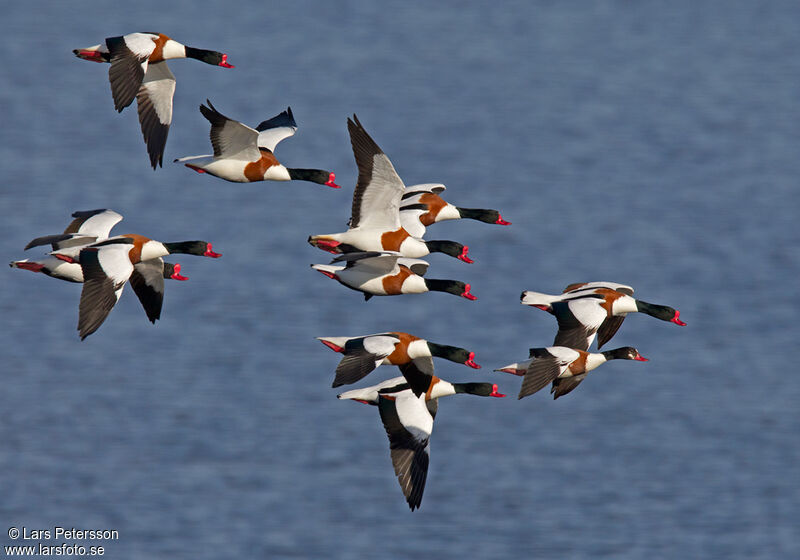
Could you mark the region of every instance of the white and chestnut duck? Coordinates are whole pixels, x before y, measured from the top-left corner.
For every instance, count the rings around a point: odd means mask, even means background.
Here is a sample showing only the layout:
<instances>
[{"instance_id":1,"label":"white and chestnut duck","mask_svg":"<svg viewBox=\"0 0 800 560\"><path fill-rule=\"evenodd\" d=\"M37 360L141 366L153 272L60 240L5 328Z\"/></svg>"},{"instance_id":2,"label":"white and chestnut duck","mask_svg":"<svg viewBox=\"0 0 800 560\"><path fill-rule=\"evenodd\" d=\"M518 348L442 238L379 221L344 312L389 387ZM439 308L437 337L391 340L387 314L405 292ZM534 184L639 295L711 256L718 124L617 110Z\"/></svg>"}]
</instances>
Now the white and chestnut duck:
<instances>
[{"instance_id":1,"label":"white and chestnut duck","mask_svg":"<svg viewBox=\"0 0 800 560\"><path fill-rule=\"evenodd\" d=\"M27 259L11 262L9 266L35 272L63 280L78 283L84 283L83 271L79 262L75 262L74 258L64 259L53 254L60 250L67 251L74 255L83 247L106 239L114 225L123 219L121 215L107 208L87 211L79 211L72 214L73 220L67 227L63 234L43 236L30 241L25 249L46 244L50 244L54 252L40 259ZM189 279L180 274L181 264L166 263L160 258L135 263L130 279L132 286L150 321L154 323L159 318L163 300L164 279L184 281Z\"/></svg>"},{"instance_id":2,"label":"white and chestnut duck","mask_svg":"<svg viewBox=\"0 0 800 560\"><path fill-rule=\"evenodd\" d=\"M375 295L383 296L424 293L430 291L445 292L475 301L477 297L470 293L471 285L460 281L432 279L427 279L417 272L428 267L424 261L414 260L416 264L407 267L399 253L395 252L372 252L347 253L334 258L331 264L312 264L311 267L328 277L336 280L347 287L363 293L366 301ZM342 262L347 264L335 264Z\"/></svg>"},{"instance_id":3,"label":"white and chestnut duck","mask_svg":"<svg viewBox=\"0 0 800 560\"><path fill-rule=\"evenodd\" d=\"M460 219L471 219L491 224L506 225L511 225L511 223L503 219L498 210L465 208L456 206L447 202L438 194L445 190L444 184L434 183L413 185L406 187L401 199L400 214L401 224L412 236L421 238L425 235L426 227L440 221Z\"/></svg>"},{"instance_id":4,"label":"white and chestnut duck","mask_svg":"<svg viewBox=\"0 0 800 560\"><path fill-rule=\"evenodd\" d=\"M402 332L386 332L356 337L317 337L323 344L336 352L342 353L343 357L336 369L336 375L332 387L355 383L382 364L401 365L413 362L420 370L434 374L433 357L439 357L457 363L463 364L478 370L481 366L474 362L474 352L458 347L439 344Z\"/></svg>"},{"instance_id":5,"label":"white and chestnut duck","mask_svg":"<svg viewBox=\"0 0 800 560\"><path fill-rule=\"evenodd\" d=\"M397 377L372 387L350 391L337 395L341 399L349 399L368 404L376 405L389 440L392 463L402 491L412 512L420 507L426 481L429 462L429 442L433 427L433 422L438 409L438 398L459 393L466 393L481 396L502 397L506 396L497 392L497 385L488 383L449 383L434 377L430 391L415 391L405 378Z\"/></svg>"},{"instance_id":6,"label":"white and chestnut duck","mask_svg":"<svg viewBox=\"0 0 800 560\"><path fill-rule=\"evenodd\" d=\"M592 370L610 360L619 359L642 361L648 361L633 347L623 347L598 353L592 353L559 346L530 349L530 358L526 361L507 365L494 371L510 373L524 377L518 397L520 399L539 391L548 384L552 383L551 391L556 399L572 391L586 376Z\"/></svg>"},{"instance_id":7,"label":"white and chestnut duck","mask_svg":"<svg viewBox=\"0 0 800 560\"><path fill-rule=\"evenodd\" d=\"M496 397L501 398L506 396L500 393L497 384L485 382L451 383L432 375L429 386L430 392L426 389L418 392L428 401L434 401L439 398L457 394L471 394L477 396ZM413 391L407 379L403 376L397 376L373 386L351 390L338 394L337 398L344 400L352 400L366 404L377 405L381 395L396 393L407 390Z\"/></svg>"},{"instance_id":8,"label":"white and chestnut duck","mask_svg":"<svg viewBox=\"0 0 800 560\"><path fill-rule=\"evenodd\" d=\"M414 237L401 225L400 206L405 187L389 159L366 131L355 115L347 123L352 147L359 173L353 197L351 215L346 232L310 236L307 241L315 247L334 253L344 253L364 251L395 251L404 256L415 258L424 256L432 252L441 252L468 263L474 262L468 257L468 247L456 242L443 240L427 241Z\"/></svg>"},{"instance_id":9,"label":"white and chestnut duck","mask_svg":"<svg viewBox=\"0 0 800 560\"><path fill-rule=\"evenodd\" d=\"M521 295L521 303L547 311L556 317L559 328L554 342L554 346L562 346L586 351L596 336L598 336L598 349L611 339L617 331L628 313L640 312L662 320L685 326L678 311L671 307L646 302L633 297L633 288L620 284L608 282L593 282L569 285L562 294L553 295L524 290Z\"/></svg>"},{"instance_id":10,"label":"white and chestnut duck","mask_svg":"<svg viewBox=\"0 0 800 560\"><path fill-rule=\"evenodd\" d=\"M227 55L216 51L200 49L184 45L160 33L134 33L122 36L106 38L105 43L82 49L74 49L73 53L79 58L101 63L110 63L109 78L115 108L119 113L136 99L141 129L153 169L162 164L164 150L172 118L173 97L175 89L175 78L165 62L171 59L192 58L214 66L233 68L227 61Z\"/></svg>"},{"instance_id":11,"label":"white and chestnut duck","mask_svg":"<svg viewBox=\"0 0 800 560\"><path fill-rule=\"evenodd\" d=\"M38 259L25 259L11 262L9 266L41 273L59 279L79 283L84 281L78 257L81 249L108 239L111 229L124 218L111 209L97 209L86 211L77 211L72 214L73 220L61 234L49 235L35 238L25 246L25 250L35 247L50 244L53 250L45 257ZM146 262L142 267L150 267L160 274L163 270L163 277L178 280L187 280L180 273L180 264L165 263L160 257L155 263ZM187 252L183 249L188 247L190 254L197 254L201 249L204 256L220 256L213 252L211 244L196 245L197 241L166 244L170 252L176 253ZM148 239L132 233L115 237L129 237L143 243ZM156 272L151 272L149 268L143 268L141 276L150 277ZM138 276L139 272L134 269L134 275Z\"/></svg>"},{"instance_id":12,"label":"white and chestnut duck","mask_svg":"<svg viewBox=\"0 0 800 560\"><path fill-rule=\"evenodd\" d=\"M9 266L43 274L58 279L76 283L84 283L83 273L78 262L67 262L55 256L48 255L39 259L26 259L10 262ZM163 278L184 281L189 279L181 275L181 265L177 263L168 263L160 259L154 259L160 262L158 268ZM135 265L132 279L137 275L139 266L148 266L152 261L145 261L142 263ZM150 273L141 272L142 276L149 277Z\"/></svg>"},{"instance_id":13,"label":"white and chestnut duck","mask_svg":"<svg viewBox=\"0 0 800 560\"><path fill-rule=\"evenodd\" d=\"M120 297L124 286L134 274L137 265L144 263L138 270L140 277L133 281L139 285L135 289L151 321L160 316L160 304L163 298L163 286L158 286L159 270L163 281L162 256L179 253L217 258L222 255L214 252L210 243L203 241L189 241L170 243L163 243L136 234L128 234L123 236L116 236L88 246L71 248L51 253L57 258L69 263L79 263L84 279L79 308L78 330L82 340L97 330L104 321Z\"/></svg>"},{"instance_id":14,"label":"white and chestnut duck","mask_svg":"<svg viewBox=\"0 0 800 560\"><path fill-rule=\"evenodd\" d=\"M335 173L317 169L287 168L278 161L274 154L275 147L279 142L295 133L297 126L292 114L291 108L259 124L255 129L227 117L218 112L208 99L206 105L200 105L200 111L211 124L210 137L214 153L210 155L190 156L174 160L200 173L206 173L231 182L253 182L269 180L278 181L303 180L335 188L341 188L335 182Z\"/></svg>"}]
</instances>

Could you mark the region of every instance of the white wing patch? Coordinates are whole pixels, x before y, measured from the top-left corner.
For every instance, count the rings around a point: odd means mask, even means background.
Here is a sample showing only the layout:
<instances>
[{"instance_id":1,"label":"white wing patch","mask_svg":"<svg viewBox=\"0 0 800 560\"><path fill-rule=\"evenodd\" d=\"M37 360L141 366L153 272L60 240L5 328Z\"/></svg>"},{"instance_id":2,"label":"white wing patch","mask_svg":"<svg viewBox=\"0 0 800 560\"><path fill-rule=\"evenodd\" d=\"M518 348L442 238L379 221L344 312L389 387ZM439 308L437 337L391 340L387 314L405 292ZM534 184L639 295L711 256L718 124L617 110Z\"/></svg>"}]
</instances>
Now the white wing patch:
<instances>
[{"instance_id":1,"label":"white wing patch","mask_svg":"<svg viewBox=\"0 0 800 560\"><path fill-rule=\"evenodd\" d=\"M401 225L411 236L422 239L426 232L426 227L420 222L420 216L427 212L427 209L413 209L401 210L399 214ZM414 204L413 198L402 201L405 204Z\"/></svg>"},{"instance_id":2,"label":"white wing patch","mask_svg":"<svg viewBox=\"0 0 800 560\"><path fill-rule=\"evenodd\" d=\"M406 390L397 394L395 405L398 417L400 421L408 432L418 441L424 441L430 437L433 427L433 418L428 410L425 400L425 395L415 396L411 390Z\"/></svg>"},{"instance_id":3,"label":"white wing patch","mask_svg":"<svg viewBox=\"0 0 800 560\"><path fill-rule=\"evenodd\" d=\"M132 246L128 244L120 244L118 245L109 245L98 248L98 260L101 267L106 276L117 286L126 283L134 269L131 263L129 255Z\"/></svg>"},{"instance_id":4,"label":"white wing patch","mask_svg":"<svg viewBox=\"0 0 800 560\"><path fill-rule=\"evenodd\" d=\"M373 155L373 164L371 180L365 189L361 199L359 228L372 229L379 229L383 231L394 231L400 227L399 209L401 199L404 189L404 185L389 159L384 153Z\"/></svg>"},{"instance_id":5,"label":"white wing patch","mask_svg":"<svg viewBox=\"0 0 800 560\"><path fill-rule=\"evenodd\" d=\"M568 301L568 307L578 321L587 327L593 330L597 329L607 317L607 313L605 309L599 305L599 299L591 298Z\"/></svg>"},{"instance_id":6,"label":"white wing patch","mask_svg":"<svg viewBox=\"0 0 800 560\"><path fill-rule=\"evenodd\" d=\"M553 347L548 347L546 350L558 360L559 364L562 368L577 359L581 355L576 350L560 346Z\"/></svg>"},{"instance_id":7,"label":"white wing patch","mask_svg":"<svg viewBox=\"0 0 800 560\"><path fill-rule=\"evenodd\" d=\"M175 89L175 78L165 61L160 63L150 64L146 69L141 88L146 90L147 95L150 99L159 121L163 124L170 125L172 118L172 102Z\"/></svg>"},{"instance_id":8,"label":"white wing patch","mask_svg":"<svg viewBox=\"0 0 800 560\"><path fill-rule=\"evenodd\" d=\"M77 233L95 237L99 240L107 238L112 228L123 219L122 215L112 210L106 210L103 212L92 216L83 222L79 228Z\"/></svg>"},{"instance_id":9,"label":"white wing patch","mask_svg":"<svg viewBox=\"0 0 800 560\"><path fill-rule=\"evenodd\" d=\"M257 144L258 146L274 152L275 148L279 142L295 134L297 128L287 126L281 127L271 128L258 133Z\"/></svg>"},{"instance_id":10,"label":"white wing patch","mask_svg":"<svg viewBox=\"0 0 800 560\"><path fill-rule=\"evenodd\" d=\"M372 335L364 338L364 349L370 353L381 358L381 360L385 357L389 355L394 351L399 340L397 337L389 335Z\"/></svg>"},{"instance_id":11,"label":"white wing patch","mask_svg":"<svg viewBox=\"0 0 800 560\"><path fill-rule=\"evenodd\" d=\"M147 58L151 55L155 48L155 42L152 40L158 37L152 34L142 33L133 33L124 36L125 44L129 50L139 57Z\"/></svg>"}]
</instances>

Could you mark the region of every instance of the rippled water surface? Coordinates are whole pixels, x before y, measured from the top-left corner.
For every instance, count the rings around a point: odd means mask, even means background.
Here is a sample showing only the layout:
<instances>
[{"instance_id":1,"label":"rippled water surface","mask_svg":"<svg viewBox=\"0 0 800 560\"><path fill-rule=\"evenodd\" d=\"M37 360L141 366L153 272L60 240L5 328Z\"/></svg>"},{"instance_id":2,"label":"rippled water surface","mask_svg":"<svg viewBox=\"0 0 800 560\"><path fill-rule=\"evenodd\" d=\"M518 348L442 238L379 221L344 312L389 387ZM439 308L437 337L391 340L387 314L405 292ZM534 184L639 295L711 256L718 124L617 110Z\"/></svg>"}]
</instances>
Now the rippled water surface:
<instances>
[{"instance_id":1,"label":"rippled water surface","mask_svg":"<svg viewBox=\"0 0 800 560\"><path fill-rule=\"evenodd\" d=\"M611 1L581 4L512 2L480 8L457 2L152 2L91 4L31 1L3 8L0 247L7 261L27 256L21 249L33 237L62 230L75 210L111 207L126 216L115 232L137 232L162 241L207 239L223 259L179 258L189 282L168 284L162 320L150 326L129 289L100 330L81 343L75 330L80 287L20 270L7 270L0 281L2 389L0 393L0 544L8 545L7 527L117 529L121 538L105 543L110 558L351 558L425 555L436 558L798 558L800 495L797 482L800 382L795 374L800 246L798 179L800 175L800 10L795 3L679 2L663 6ZM511 228L466 221L435 224L427 234L468 244L475 265L433 254L429 276L471 282L476 303L437 293L368 301L308 268L329 258L305 242L308 235L344 230L357 175L345 120L355 112L407 183L443 182L448 200L463 207L499 208ZM493 380L509 399L455 397L442 402L433 437L428 483L420 511L409 513L392 471L387 440L375 409L337 400L330 386L338 357L315 341L314 336L365 334L396 329L475 351L481 371L439 362L436 374L453 381ZM526 357L528 347L552 344L553 317L517 303L522 289L555 293L571 282L608 279L632 285L641 299L679 308L685 329L642 316L631 316L612 342L637 347L650 362L615 362L597 371L574 393L555 402L544 393L518 401L519 379L491 370ZM114 112L104 67L77 60L70 50L139 29L161 31L189 45L227 52L236 70L223 70L187 60L170 63L178 82L164 169L150 170L134 110ZM275 151L284 164L335 170L340 191L308 183L233 184L193 173L171 160L209 151L208 126L196 107L208 98L225 114L253 125L291 106L300 130ZM397 375L383 367L364 382Z\"/></svg>"}]
</instances>

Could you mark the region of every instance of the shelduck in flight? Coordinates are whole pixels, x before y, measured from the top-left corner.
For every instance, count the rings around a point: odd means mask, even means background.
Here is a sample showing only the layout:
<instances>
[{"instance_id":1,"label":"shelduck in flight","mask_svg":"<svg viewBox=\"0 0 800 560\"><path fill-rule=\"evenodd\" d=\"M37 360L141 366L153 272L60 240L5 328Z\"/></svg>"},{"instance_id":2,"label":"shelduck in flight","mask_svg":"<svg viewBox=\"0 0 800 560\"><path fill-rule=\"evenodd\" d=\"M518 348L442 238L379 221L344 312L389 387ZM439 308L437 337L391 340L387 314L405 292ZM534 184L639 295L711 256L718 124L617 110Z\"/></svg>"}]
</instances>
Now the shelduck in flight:
<instances>
[{"instance_id":1,"label":"shelduck in flight","mask_svg":"<svg viewBox=\"0 0 800 560\"><path fill-rule=\"evenodd\" d=\"M524 290L521 295L521 304L538 308L548 312L556 317L559 327L553 346L562 346L587 351L595 336L598 335L598 349L611 339L620 327L628 313L640 312L662 320L685 326L678 311L671 307L646 302L633 298L633 288L622 284L606 282L569 284L562 294L553 295Z\"/></svg>"},{"instance_id":2,"label":"shelduck in flight","mask_svg":"<svg viewBox=\"0 0 800 560\"><path fill-rule=\"evenodd\" d=\"M190 156L174 160L200 173L206 173L233 182L253 182L269 180L279 181L302 180L320 184L334 188L341 188L335 182L335 173L317 169L288 168L278 162L274 154L275 147L279 142L295 133L297 126L292 114L291 108L261 123L254 129L219 113L208 99L206 105L200 105L201 114L211 123L210 138L214 153L210 155Z\"/></svg>"},{"instance_id":3,"label":"shelduck in flight","mask_svg":"<svg viewBox=\"0 0 800 560\"><path fill-rule=\"evenodd\" d=\"M598 353L592 353L559 346L530 349L530 358L526 361L507 365L494 371L499 371L523 376L523 382L518 396L519 400L544 388L548 383L552 383L551 391L556 399L572 391L586 376L588 372L613 359L648 361L633 347L624 347Z\"/></svg>"},{"instance_id":4,"label":"shelduck in flight","mask_svg":"<svg viewBox=\"0 0 800 560\"><path fill-rule=\"evenodd\" d=\"M400 366L413 362L420 370L433 374L433 357L439 357L477 369L481 368L474 360L475 353L459 347L439 344L402 332L386 332L356 337L317 337L322 343L336 352L342 353L343 357L336 369L336 376L332 386L355 383L382 364L388 364Z\"/></svg>"},{"instance_id":5,"label":"shelduck in flight","mask_svg":"<svg viewBox=\"0 0 800 560\"><path fill-rule=\"evenodd\" d=\"M105 43L82 49L74 49L73 53L81 59L102 63L110 63L109 78L115 108L119 113L136 99L141 129L153 169L162 164L164 150L172 118L173 97L175 89L175 78L165 62L170 59L193 58L214 66L233 68L227 61L227 54L186 46L160 33L133 33L122 36L106 38Z\"/></svg>"},{"instance_id":6,"label":"shelduck in flight","mask_svg":"<svg viewBox=\"0 0 800 560\"><path fill-rule=\"evenodd\" d=\"M433 252L442 252L468 263L474 262L468 257L468 247L456 242L443 240L427 241L412 236L401 224L400 211L401 202L405 187L389 159L366 131L355 115L347 121L352 147L359 173L353 196L351 215L348 225L349 229L345 232L310 236L307 241L315 247L334 253L374 251L395 251L406 257L417 258Z\"/></svg>"}]
</instances>

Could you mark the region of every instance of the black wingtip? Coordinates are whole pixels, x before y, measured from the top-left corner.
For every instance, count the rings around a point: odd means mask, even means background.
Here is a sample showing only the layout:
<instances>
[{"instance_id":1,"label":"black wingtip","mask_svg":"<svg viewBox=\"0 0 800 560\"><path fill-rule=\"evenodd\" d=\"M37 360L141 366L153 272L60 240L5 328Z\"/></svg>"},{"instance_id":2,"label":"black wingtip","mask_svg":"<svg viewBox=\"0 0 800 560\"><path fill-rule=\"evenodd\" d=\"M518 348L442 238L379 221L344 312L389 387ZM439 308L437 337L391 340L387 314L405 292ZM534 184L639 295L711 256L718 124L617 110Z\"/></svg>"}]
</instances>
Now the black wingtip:
<instances>
[{"instance_id":1,"label":"black wingtip","mask_svg":"<svg viewBox=\"0 0 800 560\"><path fill-rule=\"evenodd\" d=\"M213 124L217 124L222 121L230 120L216 109L211 102L207 98L206 102L208 106L202 104L198 107L201 113L209 122Z\"/></svg>"}]
</instances>

